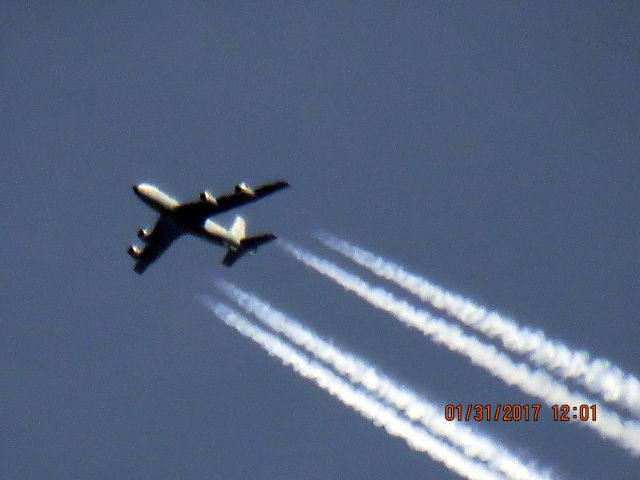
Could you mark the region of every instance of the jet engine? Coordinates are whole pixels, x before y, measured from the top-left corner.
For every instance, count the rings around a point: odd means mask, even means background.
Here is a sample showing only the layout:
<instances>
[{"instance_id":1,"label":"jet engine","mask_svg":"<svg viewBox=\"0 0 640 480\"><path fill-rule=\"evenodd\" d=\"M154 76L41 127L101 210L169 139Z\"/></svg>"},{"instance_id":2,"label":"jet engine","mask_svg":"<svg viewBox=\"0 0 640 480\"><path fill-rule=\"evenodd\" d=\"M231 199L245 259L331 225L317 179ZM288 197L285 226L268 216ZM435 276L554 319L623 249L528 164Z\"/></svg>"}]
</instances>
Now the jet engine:
<instances>
[{"instance_id":1,"label":"jet engine","mask_svg":"<svg viewBox=\"0 0 640 480\"><path fill-rule=\"evenodd\" d=\"M142 250L138 246L134 245L131 245L128 250L128 254L133 258L136 259L142 254Z\"/></svg>"},{"instance_id":2,"label":"jet engine","mask_svg":"<svg viewBox=\"0 0 640 480\"><path fill-rule=\"evenodd\" d=\"M138 238L145 240L149 237L151 233L149 229L145 228L141 228L137 233Z\"/></svg>"},{"instance_id":3,"label":"jet engine","mask_svg":"<svg viewBox=\"0 0 640 480\"><path fill-rule=\"evenodd\" d=\"M215 197L211 193L207 191L203 191L200 195L200 200L206 202L216 205L217 201Z\"/></svg>"},{"instance_id":4,"label":"jet engine","mask_svg":"<svg viewBox=\"0 0 640 480\"><path fill-rule=\"evenodd\" d=\"M240 182L242 183L237 184L235 188L235 192L238 193L242 193L253 196L256 193L244 182Z\"/></svg>"}]
</instances>

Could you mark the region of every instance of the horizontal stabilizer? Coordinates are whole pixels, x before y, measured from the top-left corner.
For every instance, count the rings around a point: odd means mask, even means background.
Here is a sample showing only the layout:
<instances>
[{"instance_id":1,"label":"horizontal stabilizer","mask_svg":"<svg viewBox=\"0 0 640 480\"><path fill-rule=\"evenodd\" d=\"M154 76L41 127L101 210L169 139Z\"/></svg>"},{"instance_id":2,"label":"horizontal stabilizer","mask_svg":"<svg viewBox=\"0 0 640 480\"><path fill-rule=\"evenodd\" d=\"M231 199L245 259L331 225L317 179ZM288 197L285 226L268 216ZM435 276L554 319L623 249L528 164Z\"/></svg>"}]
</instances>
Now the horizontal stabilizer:
<instances>
[{"instance_id":1,"label":"horizontal stabilizer","mask_svg":"<svg viewBox=\"0 0 640 480\"><path fill-rule=\"evenodd\" d=\"M249 252L253 253L262 245L277 239L277 236L271 233L266 233L244 238L240 242L240 249L229 249L223 260L223 265L230 267L241 257L246 253Z\"/></svg>"},{"instance_id":2,"label":"horizontal stabilizer","mask_svg":"<svg viewBox=\"0 0 640 480\"><path fill-rule=\"evenodd\" d=\"M251 251L255 251L258 247L262 245L270 242L278 238L276 235L271 233L266 233L244 238L240 242L242 248Z\"/></svg>"}]
</instances>

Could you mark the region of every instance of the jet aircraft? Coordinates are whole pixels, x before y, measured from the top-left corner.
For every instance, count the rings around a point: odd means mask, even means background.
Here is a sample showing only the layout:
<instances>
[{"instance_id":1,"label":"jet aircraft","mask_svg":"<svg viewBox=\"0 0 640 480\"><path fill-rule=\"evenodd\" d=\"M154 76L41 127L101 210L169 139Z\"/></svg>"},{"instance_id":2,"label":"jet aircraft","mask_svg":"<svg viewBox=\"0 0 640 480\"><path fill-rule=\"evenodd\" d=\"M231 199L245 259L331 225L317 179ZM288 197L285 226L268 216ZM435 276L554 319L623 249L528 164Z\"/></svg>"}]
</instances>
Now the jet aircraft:
<instances>
[{"instance_id":1,"label":"jet aircraft","mask_svg":"<svg viewBox=\"0 0 640 480\"><path fill-rule=\"evenodd\" d=\"M234 193L214 197L208 190L200 193L200 200L182 204L153 185L143 183L133 186L133 191L142 201L160 214L153 229L142 228L138 232L138 236L145 244L144 249L133 244L128 250L129 255L135 259L134 271L141 275L177 238L186 233L199 237L226 248L227 252L222 263L230 268L246 252L254 253L258 247L276 239L276 235L269 233L247 236L246 221L238 215L229 230L214 222L209 218L218 214L250 203L289 186L288 182L280 180L252 189L243 182L236 185Z\"/></svg>"}]
</instances>

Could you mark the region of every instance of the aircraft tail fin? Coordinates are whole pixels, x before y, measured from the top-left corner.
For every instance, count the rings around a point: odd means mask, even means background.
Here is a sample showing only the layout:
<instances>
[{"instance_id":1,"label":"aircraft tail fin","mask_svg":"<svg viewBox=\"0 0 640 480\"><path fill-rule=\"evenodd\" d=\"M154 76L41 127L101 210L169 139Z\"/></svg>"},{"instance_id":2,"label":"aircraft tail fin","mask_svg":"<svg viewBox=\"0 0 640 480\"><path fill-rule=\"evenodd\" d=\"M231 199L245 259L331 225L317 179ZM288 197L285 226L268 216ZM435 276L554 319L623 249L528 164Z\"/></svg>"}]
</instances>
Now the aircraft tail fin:
<instances>
[{"instance_id":1,"label":"aircraft tail fin","mask_svg":"<svg viewBox=\"0 0 640 480\"><path fill-rule=\"evenodd\" d=\"M229 232L233 238L240 242L245 238L247 233L247 227L246 220L240 216L236 216L233 223L230 228Z\"/></svg>"},{"instance_id":2,"label":"aircraft tail fin","mask_svg":"<svg viewBox=\"0 0 640 480\"><path fill-rule=\"evenodd\" d=\"M240 249L229 249L226 254L223 260L223 265L230 267L241 257L247 252L254 253L259 247L276 239L278 237L271 233L266 233L244 238L240 241Z\"/></svg>"}]
</instances>

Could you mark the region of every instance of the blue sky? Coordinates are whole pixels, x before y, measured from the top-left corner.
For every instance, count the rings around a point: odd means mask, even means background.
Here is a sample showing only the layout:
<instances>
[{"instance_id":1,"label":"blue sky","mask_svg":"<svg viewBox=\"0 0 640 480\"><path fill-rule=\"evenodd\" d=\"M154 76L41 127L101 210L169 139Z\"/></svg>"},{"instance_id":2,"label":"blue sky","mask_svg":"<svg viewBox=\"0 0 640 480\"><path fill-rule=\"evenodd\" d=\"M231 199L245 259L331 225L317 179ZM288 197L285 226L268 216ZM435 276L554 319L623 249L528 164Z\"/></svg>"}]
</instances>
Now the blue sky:
<instances>
[{"instance_id":1,"label":"blue sky","mask_svg":"<svg viewBox=\"0 0 640 480\"><path fill-rule=\"evenodd\" d=\"M142 278L134 274L126 250L138 228L153 224L155 217L129 190L134 182L151 181L183 201L193 199L202 189L225 193L240 179L255 183L285 177L294 187L242 211L252 231L273 231L352 268L313 240L313 233L324 228L406 265L437 282L573 345L608 358L637 375L640 308L638 270L640 175L639 9L633 2L530 3L484 2L335 2L267 3L185 2L40 3L4 2L0 8L0 96L3 114L0 200L4 230L0 277L3 444L0 460L4 478L456 478L453 474L380 431L222 325L195 300L194 293L215 294L213 278L222 277L252 291L435 400L443 402L529 403L533 400L395 322L299 264L275 247L241 260L231 271L219 266L223 251L193 239L181 239ZM487 431L568 478L638 478L638 461L588 430L546 421L535 424L492 424Z\"/></svg>"}]
</instances>

